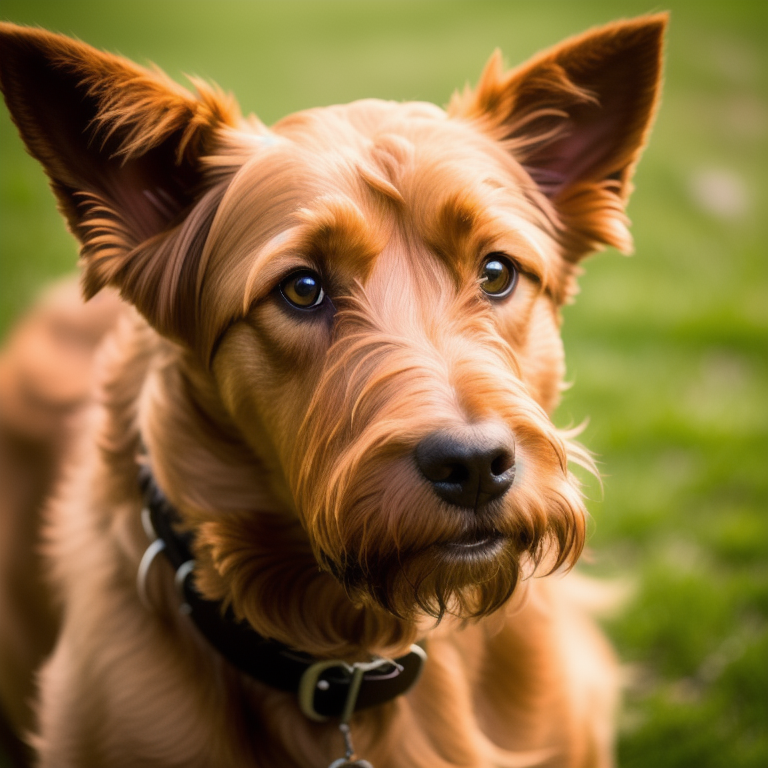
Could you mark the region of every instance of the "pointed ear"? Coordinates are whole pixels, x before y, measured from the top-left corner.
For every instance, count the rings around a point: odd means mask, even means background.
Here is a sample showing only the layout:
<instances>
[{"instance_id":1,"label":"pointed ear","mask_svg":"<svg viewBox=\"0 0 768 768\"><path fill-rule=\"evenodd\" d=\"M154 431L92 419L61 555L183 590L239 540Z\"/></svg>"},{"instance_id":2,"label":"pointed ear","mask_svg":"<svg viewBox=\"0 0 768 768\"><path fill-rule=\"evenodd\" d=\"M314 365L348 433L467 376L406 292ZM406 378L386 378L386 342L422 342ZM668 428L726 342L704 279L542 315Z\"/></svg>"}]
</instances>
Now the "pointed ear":
<instances>
[{"instance_id":1,"label":"pointed ear","mask_svg":"<svg viewBox=\"0 0 768 768\"><path fill-rule=\"evenodd\" d=\"M498 52L491 58L476 89L453 97L448 114L471 120L502 143L523 166L543 194L552 201L564 225L569 258L577 258L606 244L630 253L632 243L624 208L632 189L630 180L653 121L660 88L662 41L668 14L659 14L603 27L562 43L515 70L504 73Z\"/></svg>"},{"instance_id":2,"label":"pointed ear","mask_svg":"<svg viewBox=\"0 0 768 768\"><path fill-rule=\"evenodd\" d=\"M184 249L173 247L172 239L181 237L182 219L204 192L199 158L209 150L217 128L236 125L239 115L235 104L219 92L196 82L197 96L176 84L158 70L149 71L117 56L104 53L60 35L4 23L0 25L0 85L12 117L30 153L43 164L70 228L81 243L84 291L88 298L108 284L113 285L163 332L181 338L185 333L179 307L180 282L192 280L189 261L195 258L193 241ZM170 285L172 296L161 296Z\"/></svg>"}]
</instances>

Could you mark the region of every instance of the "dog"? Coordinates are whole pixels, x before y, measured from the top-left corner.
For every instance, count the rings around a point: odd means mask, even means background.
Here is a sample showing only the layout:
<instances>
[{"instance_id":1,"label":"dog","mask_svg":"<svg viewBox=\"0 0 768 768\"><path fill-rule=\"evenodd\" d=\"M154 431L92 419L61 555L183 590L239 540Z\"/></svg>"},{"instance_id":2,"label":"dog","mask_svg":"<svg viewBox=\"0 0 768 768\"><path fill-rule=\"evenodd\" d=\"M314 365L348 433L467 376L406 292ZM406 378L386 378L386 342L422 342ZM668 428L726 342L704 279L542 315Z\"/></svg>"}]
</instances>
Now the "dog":
<instances>
[{"instance_id":1,"label":"dog","mask_svg":"<svg viewBox=\"0 0 768 768\"><path fill-rule=\"evenodd\" d=\"M4 485L3 528L26 533L4 544L1 638L3 707L44 766L386 767L611 766L618 675L613 653L566 576L584 546L586 510L570 464L594 469L589 453L550 421L564 382L559 308L574 296L582 258L603 246L632 249L625 210L633 173L657 109L665 14L609 24L566 41L508 72L495 52L475 88L455 93L447 107L371 100L299 112L268 128L215 87L195 79L193 94L164 75L59 35L9 24L0 25L0 85L21 137L47 174L62 213L80 244L83 295L93 301L80 311L68 287L33 312L0 358L3 445L32 445L6 451L8 489L25 480L32 491L13 495ZM30 532L47 491L40 534ZM41 338L55 350L40 363ZM34 572L42 552L45 582Z\"/></svg>"}]
</instances>

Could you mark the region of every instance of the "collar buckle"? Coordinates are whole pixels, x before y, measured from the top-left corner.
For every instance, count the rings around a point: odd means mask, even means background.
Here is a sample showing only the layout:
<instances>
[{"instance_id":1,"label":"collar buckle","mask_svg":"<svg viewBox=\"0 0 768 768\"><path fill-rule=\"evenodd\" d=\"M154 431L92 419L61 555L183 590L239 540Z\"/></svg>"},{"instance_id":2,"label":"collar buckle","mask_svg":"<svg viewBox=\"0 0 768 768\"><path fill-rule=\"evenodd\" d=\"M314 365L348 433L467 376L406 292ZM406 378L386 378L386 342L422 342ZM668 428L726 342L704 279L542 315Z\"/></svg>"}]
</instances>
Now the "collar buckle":
<instances>
[{"instance_id":1,"label":"collar buckle","mask_svg":"<svg viewBox=\"0 0 768 768\"><path fill-rule=\"evenodd\" d=\"M396 661L378 657L369 662L358 662L352 664L336 659L318 661L310 665L302 674L297 691L299 707L304 715L312 720L320 722L329 720L333 715L320 712L316 696L326 694L342 700L341 712L338 716L342 724L347 724L356 708L363 683L397 679L405 670L405 666L397 662L404 661L409 665L408 676L412 678L408 689L414 684L420 675L426 656L425 651L418 645L413 644L410 649L410 653ZM339 671L334 675L333 670Z\"/></svg>"}]
</instances>

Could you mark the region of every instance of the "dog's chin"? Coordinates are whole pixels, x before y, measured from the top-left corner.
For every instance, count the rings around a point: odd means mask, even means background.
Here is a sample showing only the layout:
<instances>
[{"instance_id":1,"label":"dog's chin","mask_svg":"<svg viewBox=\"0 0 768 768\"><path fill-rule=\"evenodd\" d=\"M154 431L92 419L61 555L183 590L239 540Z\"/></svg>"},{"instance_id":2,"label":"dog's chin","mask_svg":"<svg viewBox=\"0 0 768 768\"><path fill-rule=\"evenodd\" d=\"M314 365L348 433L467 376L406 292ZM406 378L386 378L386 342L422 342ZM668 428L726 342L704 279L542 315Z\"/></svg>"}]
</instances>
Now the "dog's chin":
<instances>
[{"instance_id":1,"label":"dog's chin","mask_svg":"<svg viewBox=\"0 0 768 768\"><path fill-rule=\"evenodd\" d=\"M373 603L399 618L413 621L425 615L440 620L447 614L465 619L486 616L499 609L511 596L520 577L520 550L506 536L494 531L434 544L421 551L410 553L400 552L380 557L374 565L370 556L366 568L348 562L342 567L331 569L353 598L367 604Z\"/></svg>"}]
</instances>

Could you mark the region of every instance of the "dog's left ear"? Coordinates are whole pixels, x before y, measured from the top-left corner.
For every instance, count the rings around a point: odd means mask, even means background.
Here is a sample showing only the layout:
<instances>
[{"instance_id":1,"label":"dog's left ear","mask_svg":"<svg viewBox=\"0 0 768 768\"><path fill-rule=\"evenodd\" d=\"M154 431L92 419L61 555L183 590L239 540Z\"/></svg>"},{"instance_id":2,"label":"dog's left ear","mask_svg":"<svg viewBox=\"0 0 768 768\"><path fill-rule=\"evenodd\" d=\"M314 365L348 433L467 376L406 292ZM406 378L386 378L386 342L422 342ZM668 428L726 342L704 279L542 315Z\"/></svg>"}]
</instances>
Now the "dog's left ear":
<instances>
[{"instance_id":1,"label":"dog's left ear","mask_svg":"<svg viewBox=\"0 0 768 768\"><path fill-rule=\"evenodd\" d=\"M611 245L626 253L633 249L624 208L631 191L631 177L654 118L660 87L663 34L669 17L665 13L608 25L562 43L511 72L504 73L498 51L491 58L476 89L454 97L448 109L450 116L469 119L502 143L525 168L540 190L552 201L566 229L568 257L574 260L604 245Z\"/></svg>"},{"instance_id":2,"label":"dog's left ear","mask_svg":"<svg viewBox=\"0 0 768 768\"><path fill-rule=\"evenodd\" d=\"M105 53L69 38L42 30L1 23L0 28L0 85L12 116L30 153L43 164L68 225L80 242L84 292L88 299L106 285L116 286L163 334L190 342L194 321L196 269L205 235L205 216L186 216L206 192L200 158L209 152L218 128L236 125L240 115L233 101L214 89L195 82L198 94L190 93L157 70L147 70L121 57Z\"/></svg>"}]
</instances>

